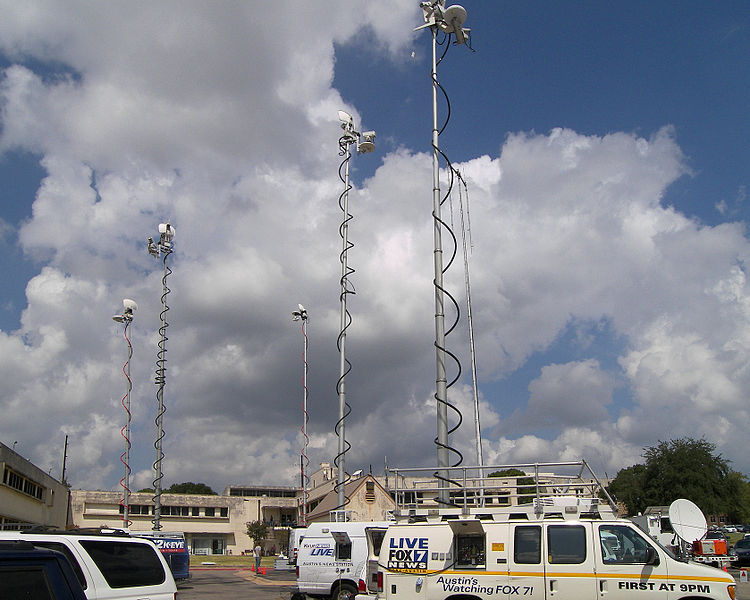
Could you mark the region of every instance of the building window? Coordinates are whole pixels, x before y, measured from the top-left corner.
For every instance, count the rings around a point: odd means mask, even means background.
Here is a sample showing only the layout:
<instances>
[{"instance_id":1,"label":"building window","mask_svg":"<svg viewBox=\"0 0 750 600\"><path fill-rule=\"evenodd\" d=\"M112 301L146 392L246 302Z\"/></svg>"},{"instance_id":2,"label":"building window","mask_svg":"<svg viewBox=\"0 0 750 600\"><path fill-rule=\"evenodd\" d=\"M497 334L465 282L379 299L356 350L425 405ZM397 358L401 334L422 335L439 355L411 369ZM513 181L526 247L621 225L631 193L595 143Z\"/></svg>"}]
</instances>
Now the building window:
<instances>
[{"instance_id":1,"label":"building window","mask_svg":"<svg viewBox=\"0 0 750 600\"><path fill-rule=\"evenodd\" d=\"M221 507L220 510L220 517L225 518L229 517L228 516L228 508L226 507Z\"/></svg>"},{"instance_id":2,"label":"building window","mask_svg":"<svg viewBox=\"0 0 750 600\"><path fill-rule=\"evenodd\" d=\"M163 506L161 509L161 514L167 516L189 516L189 507L185 506Z\"/></svg>"},{"instance_id":3,"label":"building window","mask_svg":"<svg viewBox=\"0 0 750 600\"><path fill-rule=\"evenodd\" d=\"M367 481L366 484L365 497L365 501L369 503L375 502L375 485L373 481Z\"/></svg>"},{"instance_id":4,"label":"building window","mask_svg":"<svg viewBox=\"0 0 750 600\"><path fill-rule=\"evenodd\" d=\"M215 515L215 508L213 507L206 507L205 509L205 513L204 513L206 517L214 517Z\"/></svg>"},{"instance_id":5,"label":"building window","mask_svg":"<svg viewBox=\"0 0 750 600\"><path fill-rule=\"evenodd\" d=\"M36 499L41 501L44 496L44 488L30 479L14 471L6 466L3 475L3 483L7 486L12 488Z\"/></svg>"},{"instance_id":6,"label":"building window","mask_svg":"<svg viewBox=\"0 0 750 600\"><path fill-rule=\"evenodd\" d=\"M129 505L129 515L146 515L150 514L151 505ZM124 512L123 511L122 504L120 507L120 513Z\"/></svg>"},{"instance_id":7,"label":"building window","mask_svg":"<svg viewBox=\"0 0 750 600\"><path fill-rule=\"evenodd\" d=\"M200 515L200 511L199 507L192 507L191 511L192 515L192 516L196 517Z\"/></svg>"}]
</instances>

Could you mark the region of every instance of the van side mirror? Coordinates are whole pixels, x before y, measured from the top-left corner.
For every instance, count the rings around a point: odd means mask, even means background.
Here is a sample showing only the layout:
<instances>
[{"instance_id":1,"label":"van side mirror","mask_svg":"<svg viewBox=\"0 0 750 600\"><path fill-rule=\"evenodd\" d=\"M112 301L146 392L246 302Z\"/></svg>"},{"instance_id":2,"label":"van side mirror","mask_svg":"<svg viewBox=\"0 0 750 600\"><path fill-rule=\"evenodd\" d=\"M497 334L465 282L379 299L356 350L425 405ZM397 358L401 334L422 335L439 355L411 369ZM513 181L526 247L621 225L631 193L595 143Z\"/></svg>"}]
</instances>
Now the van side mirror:
<instances>
[{"instance_id":1,"label":"van side mirror","mask_svg":"<svg viewBox=\"0 0 750 600\"><path fill-rule=\"evenodd\" d=\"M649 545L646 550L646 561L645 561L647 565L657 566L660 562L658 554L654 548Z\"/></svg>"}]
</instances>

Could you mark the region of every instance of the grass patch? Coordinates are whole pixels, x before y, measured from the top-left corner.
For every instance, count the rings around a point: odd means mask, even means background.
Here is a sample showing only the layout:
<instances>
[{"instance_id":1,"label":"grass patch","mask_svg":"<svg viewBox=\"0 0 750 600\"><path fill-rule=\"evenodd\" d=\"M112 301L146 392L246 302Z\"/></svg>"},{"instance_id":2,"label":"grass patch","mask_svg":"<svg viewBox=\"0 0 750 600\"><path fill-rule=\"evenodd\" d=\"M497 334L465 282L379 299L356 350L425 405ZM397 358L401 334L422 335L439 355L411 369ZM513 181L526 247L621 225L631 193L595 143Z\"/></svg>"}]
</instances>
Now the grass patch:
<instances>
[{"instance_id":1,"label":"grass patch","mask_svg":"<svg viewBox=\"0 0 750 600\"><path fill-rule=\"evenodd\" d=\"M232 566L249 567L255 564L254 557L247 555L190 555L190 566L200 567L205 562L209 562L214 563L218 566ZM272 567L276 557L271 556L261 558L261 567Z\"/></svg>"}]
</instances>

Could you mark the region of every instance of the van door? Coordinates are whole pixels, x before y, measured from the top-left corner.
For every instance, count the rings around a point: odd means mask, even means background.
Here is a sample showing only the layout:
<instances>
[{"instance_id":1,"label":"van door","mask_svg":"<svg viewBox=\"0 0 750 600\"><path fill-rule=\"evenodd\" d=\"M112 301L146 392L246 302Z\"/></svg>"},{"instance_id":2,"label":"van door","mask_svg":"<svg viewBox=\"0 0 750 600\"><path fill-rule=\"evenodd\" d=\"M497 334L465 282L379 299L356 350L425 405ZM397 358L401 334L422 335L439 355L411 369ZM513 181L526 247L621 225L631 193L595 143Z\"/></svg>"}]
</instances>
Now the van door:
<instances>
[{"instance_id":1,"label":"van door","mask_svg":"<svg viewBox=\"0 0 750 600\"><path fill-rule=\"evenodd\" d=\"M545 525L546 540L545 579L546 598L551 600L555 598L584 600L597 598L597 586L595 574L595 554L593 548L593 536L590 523L561 523Z\"/></svg>"},{"instance_id":2,"label":"van door","mask_svg":"<svg viewBox=\"0 0 750 600\"><path fill-rule=\"evenodd\" d=\"M520 596L536 600L545 600L544 565L543 561L542 524L519 524L511 526L509 538L510 548L508 554L509 581L510 591L514 597Z\"/></svg>"},{"instance_id":3,"label":"van door","mask_svg":"<svg viewBox=\"0 0 750 600\"><path fill-rule=\"evenodd\" d=\"M595 524L598 568L597 581L599 594L613 600L632 597L635 592L642 591L651 592L650 597L667 598L673 590L668 580L667 560L661 560L659 550L635 528L622 524Z\"/></svg>"}]
</instances>

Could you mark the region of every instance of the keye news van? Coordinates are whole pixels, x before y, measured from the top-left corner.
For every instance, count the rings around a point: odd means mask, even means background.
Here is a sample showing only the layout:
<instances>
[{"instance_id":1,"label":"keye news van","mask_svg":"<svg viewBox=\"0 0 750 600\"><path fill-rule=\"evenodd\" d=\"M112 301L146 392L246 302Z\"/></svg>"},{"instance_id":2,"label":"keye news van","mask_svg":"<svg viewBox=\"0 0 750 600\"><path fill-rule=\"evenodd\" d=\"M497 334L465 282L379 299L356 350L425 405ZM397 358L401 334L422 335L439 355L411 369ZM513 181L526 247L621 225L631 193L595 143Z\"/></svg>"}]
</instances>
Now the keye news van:
<instances>
[{"instance_id":1,"label":"keye news van","mask_svg":"<svg viewBox=\"0 0 750 600\"><path fill-rule=\"evenodd\" d=\"M485 471L520 469L526 474L515 483L501 487L488 478L472 489L469 485L419 492L412 488L394 491L397 499L396 522L388 527L382 540L369 540L367 579L369 597L361 596L356 600L371 600L374 593L378 600L491 600L513 598L575 600L586 599L735 600L735 582L732 576L720 569L677 558L628 519L617 518L614 502L601 501L596 495L602 488L595 476L577 483L557 479L552 473L540 473L539 469L559 469L577 464L588 469L585 461L578 462L485 467ZM466 472L449 474L451 480L471 483ZM448 491L448 505L440 494ZM585 497L587 484L592 486Z\"/></svg>"},{"instance_id":2,"label":"keye news van","mask_svg":"<svg viewBox=\"0 0 750 600\"><path fill-rule=\"evenodd\" d=\"M157 532L153 531L145 532L139 532L131 531L131 536L140 537L152 541L158 549L166 561L172 573L174 579L178 581L189 579L190 575L189 568L189 553L183 532Z\"/></svg>"},{"instance_id":3,"label":"keye news van","mask_svg":"<svg viewBox=\"0 0 750 600\"><path fill-rule=\"evenodd\" d=\"M358 592L365 590L364 578L368 553L368 544L366 534L368 530L384 530L392 522L327 522L309 524L299 544L297 558L297 593L309 595L314 598L330 598L334 600L352 600Z\"/></svg>"}]
</instances>

